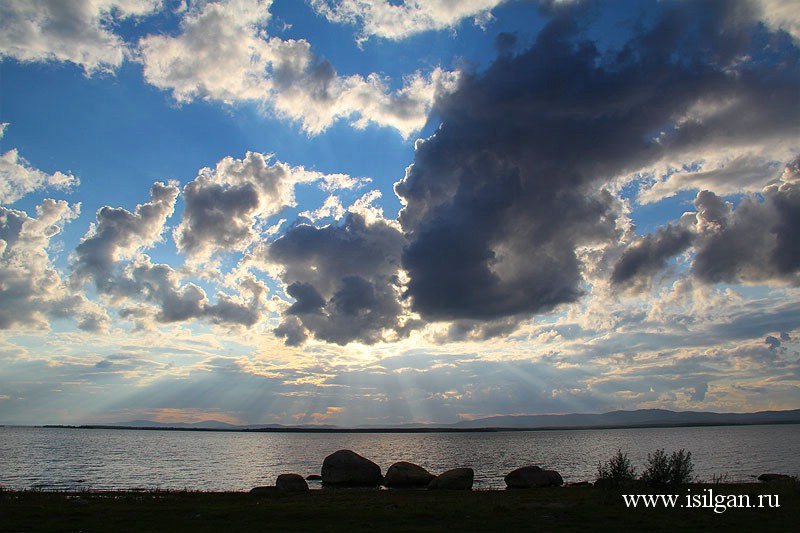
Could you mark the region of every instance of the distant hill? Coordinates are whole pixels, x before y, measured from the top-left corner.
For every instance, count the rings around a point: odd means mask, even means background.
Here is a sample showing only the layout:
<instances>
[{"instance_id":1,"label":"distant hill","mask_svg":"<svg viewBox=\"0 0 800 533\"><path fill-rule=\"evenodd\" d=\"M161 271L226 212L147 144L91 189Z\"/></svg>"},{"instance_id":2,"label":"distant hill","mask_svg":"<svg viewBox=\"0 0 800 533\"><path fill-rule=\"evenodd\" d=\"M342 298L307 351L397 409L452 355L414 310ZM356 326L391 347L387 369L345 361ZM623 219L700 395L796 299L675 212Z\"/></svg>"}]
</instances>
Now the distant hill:
<instances>
[{"instance_id":1,"label":"distant hill","mask_svg":"<svg viewBox=\"0 0 800 533\"><path fill-rule=\"evenodd\" d=\"M193 428L216 429L239 429L241 426L234 425L219 421L213 420L208 420L199 422L191 423L170 422L168 423L145 420L134 420L133 421L105 424L103 425L139 428L145 427L166 428Z\"/></svg>"},{"instance_id":2,"label":"distant hill","mask_svg":"<svg viewBox=\"0 0 800 533\"><path fill-rule=\"evenodd\" d=\"M472 428L532 428L609 427L631 427L705 425L768 424L777 423L800 423L800 409L783 411L765 411L750 413L727 413L684 411L680 412L658 409L645 409L632 411L616 411L600 414L529 415L509 416L498 416L458 422L453 427Z\"/></svg>"}]
</instances>

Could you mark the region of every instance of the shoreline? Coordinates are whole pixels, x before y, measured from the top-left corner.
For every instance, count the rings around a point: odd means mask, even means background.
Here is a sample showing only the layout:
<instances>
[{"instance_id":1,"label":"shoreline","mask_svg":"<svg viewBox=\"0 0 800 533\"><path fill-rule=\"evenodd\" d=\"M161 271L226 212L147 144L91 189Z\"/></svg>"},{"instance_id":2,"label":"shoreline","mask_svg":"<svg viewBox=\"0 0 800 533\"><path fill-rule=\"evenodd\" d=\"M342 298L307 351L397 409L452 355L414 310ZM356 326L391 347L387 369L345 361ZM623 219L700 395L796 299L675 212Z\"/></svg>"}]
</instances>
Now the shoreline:
<instances>
[{"instance_id":1,"label":"shoreline","mask_svg":"<svg viewBox=\"0 0 800 533\"><path fill-rule=\"evenodd\" d=\"M788 483L696 484L667 490L679 495L680 506L631 507L624 504L623 491L589 487L464 491L329 489L288 494L277 490L254 494L243 492L145 491L57 492L0 490L0 507L3 511L3 531L225 531L229 533L260 530L283 531L500 531L504 530L635 531L715 530L736 531L770 530L789 531L800 521L800 490L797 482ZM761 495L768 495L771 506L757 507ZM631 493L655 493L641 488L630 488ZM748 509L739 505L744 499L752 503ZM693 501L686 494L697 495Z\"/></svg>"}]
</instances>

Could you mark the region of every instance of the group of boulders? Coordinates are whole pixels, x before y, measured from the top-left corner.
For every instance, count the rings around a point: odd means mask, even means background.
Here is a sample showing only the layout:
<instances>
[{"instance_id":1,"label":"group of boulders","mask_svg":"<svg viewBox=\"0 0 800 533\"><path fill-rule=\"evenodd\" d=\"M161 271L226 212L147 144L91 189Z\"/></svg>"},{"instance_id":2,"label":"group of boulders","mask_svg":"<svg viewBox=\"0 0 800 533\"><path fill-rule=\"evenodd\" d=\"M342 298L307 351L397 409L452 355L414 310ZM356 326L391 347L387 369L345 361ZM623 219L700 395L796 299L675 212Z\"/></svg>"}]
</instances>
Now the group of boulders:
<instances>
[{"instance_id":1,"label":"group of boulders","mask_svg":"<svg viewBox=\"0 0 800 533\"><path fill-rule=\"evenodd\" d=\"M324 487L372 487L383 486L387 488L419 488L453 490L471 490L474 479L474 469L465 467L451 469L439 475L433 475L421 466L408 462L399 462L390 466L385 475L381 474L381 468L374 462L350 450L339 450L324 459L320 476L314 475L304 478L298 474L282 474L277 477L275 489L284 492L300 492L309 490L307 480L320 480ZM564 483L559 473L553 470L545 470L538 466L527 466L514 470L504 477L506 484L509 489L560 486ZM257 487L251 492L261 492L271 489L266 487Z\"/></svg>"}]
</instances>

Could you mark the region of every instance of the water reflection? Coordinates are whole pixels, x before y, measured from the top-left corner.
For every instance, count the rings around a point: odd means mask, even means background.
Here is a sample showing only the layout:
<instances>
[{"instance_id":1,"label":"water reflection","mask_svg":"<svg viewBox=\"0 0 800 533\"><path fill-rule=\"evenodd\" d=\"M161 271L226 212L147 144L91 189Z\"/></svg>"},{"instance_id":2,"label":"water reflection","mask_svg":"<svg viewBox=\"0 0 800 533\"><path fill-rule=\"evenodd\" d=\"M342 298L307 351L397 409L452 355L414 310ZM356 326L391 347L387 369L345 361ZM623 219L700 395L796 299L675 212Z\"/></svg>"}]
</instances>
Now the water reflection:
<instances>
[{"instance_id":1,"label":"water reflection","mask_svg":"<svg viewBox=\"0 0 800 533\"><path fill-rule=\"evenodd\" d=\"M648 453L663 447L668 453L683 448L692 452L696 475L703 480L725 475L731 481L753 481L758 474L772 471L800 475L800 425L761 426L483 433L365 434L245 433L96 430L41 428L0 428L3 452L0 456L0 486L8 488L79 489L184 489L213 491L248 490L253 486L273 484L278 474L292 472L304 475L319 473L324 457L340 448L352 449L379 464L384 471L396 461L413 461L435 474L460 465L475 469L475 489L504 489L503 475L518 467L533 464L559 471L566 482L594 479L599 461L604 461L621 448L641 472Z\"/></svg>"}]
</instances>

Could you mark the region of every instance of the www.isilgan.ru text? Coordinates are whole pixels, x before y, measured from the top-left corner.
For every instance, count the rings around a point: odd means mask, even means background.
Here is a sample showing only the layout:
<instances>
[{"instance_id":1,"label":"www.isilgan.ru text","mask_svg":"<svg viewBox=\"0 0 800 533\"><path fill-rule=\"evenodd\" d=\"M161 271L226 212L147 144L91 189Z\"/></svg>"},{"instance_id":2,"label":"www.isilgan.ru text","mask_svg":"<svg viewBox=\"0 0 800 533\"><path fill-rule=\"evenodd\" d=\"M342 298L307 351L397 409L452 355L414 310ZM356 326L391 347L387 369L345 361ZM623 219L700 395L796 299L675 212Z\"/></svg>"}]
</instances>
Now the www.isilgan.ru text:
<instances>
[{"instance_id":1,"label":"www.isilgan.ru text","mask_svg":"<svg viewBox=\"0 0 800 533\"><path fill-rule=\"evenodd\" d=\"M704 490L700 493L692 493L690 488L688 493L684 495L676 494L622 494L625 506L629 508L635 508L639 507L650 508L662 507L667 508L703 508L712 509L716 513L724 513L727 509L738 508L780 508L778 495L766 494L753 495L741 494L715 494L711 488Z\"/></svg>"}]
</instances>

